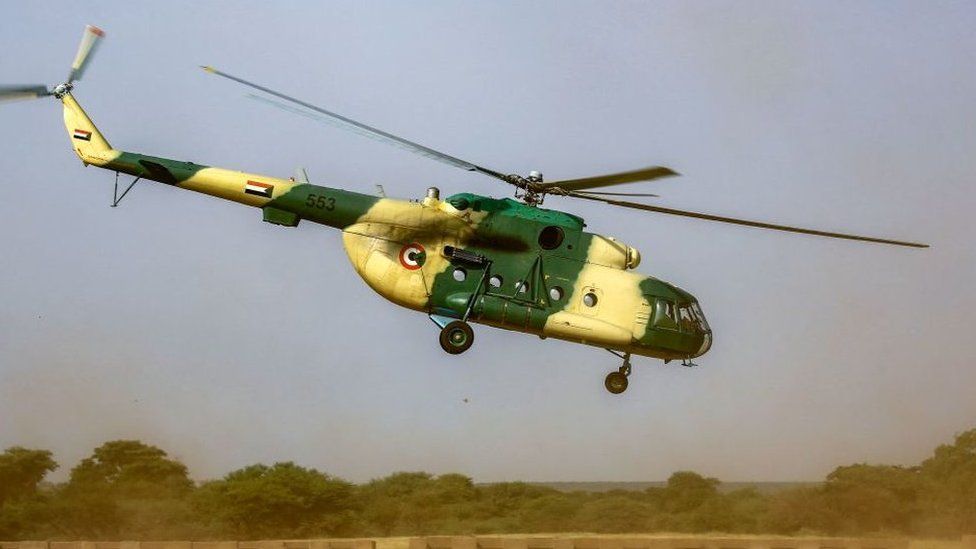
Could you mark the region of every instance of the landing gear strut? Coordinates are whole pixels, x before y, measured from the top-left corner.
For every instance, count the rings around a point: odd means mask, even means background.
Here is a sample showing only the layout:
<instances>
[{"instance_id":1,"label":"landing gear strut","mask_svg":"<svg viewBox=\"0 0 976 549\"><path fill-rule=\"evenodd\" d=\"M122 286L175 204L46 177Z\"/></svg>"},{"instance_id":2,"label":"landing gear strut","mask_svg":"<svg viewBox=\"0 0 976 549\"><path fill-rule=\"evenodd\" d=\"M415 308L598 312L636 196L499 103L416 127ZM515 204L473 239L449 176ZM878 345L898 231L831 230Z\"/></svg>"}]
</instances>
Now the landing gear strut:
<instances>
[{"instance_id":1,"label":"landing gear strut","mask_svg":"<svg viewBox=\"0 0 976 549\"><path fill-rule=\"evenodd\" d=\"M605 379L605 387L611 394L621 394L628 388L628 378L631 372L630 353L626 353L622 355L612 351L609 352L623 359L623 363L616 372L612 372L607 375Z\"/></svg>"},{"instance_id":2,"label":"landing gear strut","mask_svg":"<svg viewBox=\"0 0 976 549\"><path fill-rule=\"evenodd\" d=\"M455 320L443 327L440 333L439 342L443 350L450 354L460 354L469 349L473 343L474 339L474 334L470 325L466 322L459 320Z\"/></svg>"}]
</instances>

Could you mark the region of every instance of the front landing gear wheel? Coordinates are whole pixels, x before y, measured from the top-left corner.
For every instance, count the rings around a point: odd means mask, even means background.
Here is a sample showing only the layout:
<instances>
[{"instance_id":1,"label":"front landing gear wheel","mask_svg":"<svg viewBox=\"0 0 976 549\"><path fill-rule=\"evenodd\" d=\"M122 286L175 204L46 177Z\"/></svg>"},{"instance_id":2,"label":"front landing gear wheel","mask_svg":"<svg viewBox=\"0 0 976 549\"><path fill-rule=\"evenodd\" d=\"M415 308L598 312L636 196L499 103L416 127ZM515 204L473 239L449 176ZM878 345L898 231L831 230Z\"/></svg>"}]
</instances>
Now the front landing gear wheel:
<instances>
[{"instance_id":1,"label":"front landing gear wheel","mask_svg":"<svg viewBox=\"0 0 976 549\"><path fill-rule=\"evenodd\" d=\"M605 379L605 386L608 391L613 394L621 394L628 388L628 381L627 377L624 373L617 371L619 372L612 372L607 375Z\"/></svg>"},{"instance_id":2,"label":"front landing gear wheel","mask_svg":"<svg viewBox=\"0 0 976 549\"><path fill-rule=\"evenodd\" d=\"M607 375L605 379L605 387L611 394L621 394L628 388L628 378L632 370L630 361L631 353L619 353L607 348L606 350L623 360L623 362L616 372L612 372Z\"/></svg>"},{"instance_id":3,"label":"front landing gear wheel","mask_svg":"<svg viewBox=\"0 0 976 549\"><path fill-rule=\"evenodd\" d=\"M450 354L460 354L470 348L474 340L474 334L472 329L468 323L458 320L449 323L440 331L439 342L443 350Z\"/></svg>"}]
</instances>

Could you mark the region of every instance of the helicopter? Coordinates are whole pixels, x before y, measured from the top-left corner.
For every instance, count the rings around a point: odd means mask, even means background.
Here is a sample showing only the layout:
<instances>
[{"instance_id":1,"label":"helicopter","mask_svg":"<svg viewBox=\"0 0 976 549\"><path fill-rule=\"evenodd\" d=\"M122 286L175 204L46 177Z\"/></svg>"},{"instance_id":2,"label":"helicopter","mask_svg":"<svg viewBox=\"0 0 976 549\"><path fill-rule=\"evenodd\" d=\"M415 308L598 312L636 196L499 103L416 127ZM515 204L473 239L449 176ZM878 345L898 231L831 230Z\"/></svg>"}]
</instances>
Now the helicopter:
<instances>
[{"instance_id":1,"label":"helicopter","mask_svg":"<svg viewBox=\"0 0 976 549\"><path fill-rule=\"evenodd\" d=\"M0 86L0 100L32 99L52 96L63 104L64 122L74 151L84 165L115 171L114 208L140 180L151 180L261 209L264 222L294 228L303 220L341 230L343 246L356 273L380 296L399 306L427 314L439 329L439 345L449 354L460 355L474 344L473 323L603 348L618 357L622 364L605 376L604 386L615 395L627 390L633 355L691 365L712 346L713 334L697 298L675 285L635 271L642 259L638 250L612 237L585 231L584 219L574 214L541 207L547 196L583 199L625 208L785 232L924 249L926 244L804 228L675 209L623 199L629 197L657 197L647 193L610 192L601 189L626 183L645 182L678 175L674 170L661 166L570 180L546 181L538 170L524 176L494 170L441 152L208 66L203 70L260 93L249 97L301 116L337 126L463 170L488 176L514 187L514 197L501 199L470 193L458 193L442 199L438 188L431 186L420 200L402 200L311 184L303 168L293 178L272 177L119 150L111 146L74 97L73 91L89 64L105 32L87 25L66 81L55 86ZM119 174L132 175L133 181L119 195Z\"/></svg>"}]
</instances>

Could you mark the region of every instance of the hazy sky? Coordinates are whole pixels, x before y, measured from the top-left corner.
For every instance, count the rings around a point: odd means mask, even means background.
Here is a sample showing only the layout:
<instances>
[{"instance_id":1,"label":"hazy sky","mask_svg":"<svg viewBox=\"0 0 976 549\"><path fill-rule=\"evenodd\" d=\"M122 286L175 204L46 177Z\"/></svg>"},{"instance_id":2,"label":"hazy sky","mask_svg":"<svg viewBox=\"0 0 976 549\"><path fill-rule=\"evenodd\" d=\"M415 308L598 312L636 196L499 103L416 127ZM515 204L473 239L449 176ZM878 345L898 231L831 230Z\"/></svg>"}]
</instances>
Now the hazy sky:
<instances>
[{"instance_id":1,"label":"hazy sky","mask_svg":"<svg viewBox=\"0 0 976 549\"><path fill-rule=\"evenodd\" d=\"M292 230L262 223L260 211L150 182L138 184L118 209L110 209L113 173L82 166L71 150L56 100L1 105L3 195L0 214L0 444L50 448L65 472L100 442L133 437L158 445L188 464L195 478L209 478L254 462L293 460L358 482L402 469L466 473L478 480L658 480L685 468L728 480L819 480L836 465L858 462L917 463L938 443L976 425L976 247L973 243L976 163L976 3L884 2L368 2L6 2L0 44L0 82L55 84L65 77L85 23L100 25L108 35L75 95L116 148L284 177L305 165L315 183L369 192L380 182L391 196L419 198L427 186L505 196L510 190L495 182L246 100L244 89L201 72L196 65L210 64L471 161L505 172L543 171L552 180L660 164L676 168L684 177L644 185L661 205L932 243L923 251L759 231L551 198L546 206L581 214L593 231L615 236L643 251L642 271L673 282L698 296L715 332L715 344L696 370L640 358L624 396L608 395L602 380L618 361L603 350L476 326L476 345L463 356L447 356L437 345L437 329L424 315L395 307L373 293L349 266L337 231L307 222Z\"/></svg>"}]
</instances>

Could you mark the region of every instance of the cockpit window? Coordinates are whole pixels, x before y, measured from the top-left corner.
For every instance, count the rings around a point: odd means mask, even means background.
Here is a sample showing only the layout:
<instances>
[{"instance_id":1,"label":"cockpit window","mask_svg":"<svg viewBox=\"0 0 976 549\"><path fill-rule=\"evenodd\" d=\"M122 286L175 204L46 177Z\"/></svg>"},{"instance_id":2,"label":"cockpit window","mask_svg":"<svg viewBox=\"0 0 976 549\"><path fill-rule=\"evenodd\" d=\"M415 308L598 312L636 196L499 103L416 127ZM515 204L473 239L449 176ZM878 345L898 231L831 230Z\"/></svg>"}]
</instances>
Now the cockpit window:
<instances>
[{"instance_id":1,"label":"cockpit window","mask_svg":"<svg viewBox=\"0 0 976 549\"><path fill-rule=\"evenodd\" d=\"M709 330L703 314L698 304L694 302L687 304L678 305L679 326L682 331L693 332L705 332Z\"/></svg>"},{"instance_id":2,"label":"cockpit window","mask_svg":"<svg viewBox=\"0 0 976 549\"><path fill-rule=\"evenodd\" d=\"M704 315L702 310L697 302L694 302L692 305L693 312L698 321L701 328L705 331L710 331L710 328Z\"/></svg>"},{"instance_id":3,"label":"cockpit window","mask_svg":"<svg viewBox=\"0 0 976 549\"><path fill-rule=\"evenodd\" d=\"M654 326L671 329L678 329L675 313L675 305L671 302L657 297L654 301L654 311L653 322Z\"/></svg>"},{"instance_id":4,"label":"cockpit window","mask_svg":"<svg viewBox=\"0 0 976 549\"><path fill-rule=\"evenodd\" d=\"M652 323L654 327L691 333L703 333L711 331L697 302L677 304L664 298L656 297L653 300L653 318Z\"/></svg>"},{"instance_id":5,"label":"cockpit window","mask_svg":"<svg viewBox=\"0 0 976 549\"><path fill-rule=\"evenodd\" d=\"M686 305L678 308L680 322L683 326L693 324L693 320L691 307Z\"/></svg>"}]
</instances>

